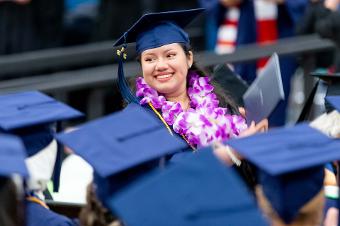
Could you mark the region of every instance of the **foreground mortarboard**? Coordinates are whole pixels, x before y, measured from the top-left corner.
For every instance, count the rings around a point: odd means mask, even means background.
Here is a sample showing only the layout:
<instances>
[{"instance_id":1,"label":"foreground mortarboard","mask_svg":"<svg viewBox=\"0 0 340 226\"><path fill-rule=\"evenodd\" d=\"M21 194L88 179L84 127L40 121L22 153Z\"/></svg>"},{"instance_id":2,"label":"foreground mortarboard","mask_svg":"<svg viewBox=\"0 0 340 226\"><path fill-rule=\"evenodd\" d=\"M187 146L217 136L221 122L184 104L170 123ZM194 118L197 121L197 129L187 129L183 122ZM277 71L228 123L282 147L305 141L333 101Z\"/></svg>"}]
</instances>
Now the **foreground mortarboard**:
<instances>
[{"instance_id":1,"label":"foreground mortarboard","mask_svg":"<svg viewBox=\"0 0 340 226\"><path fill-rule=\"evenodd\" d=\"M28 156L34 155L52 142L55 130L51 125L65 120L78 118L84 115L82 113L38 91L27 91L29 92L24 92L2 95L0 97L0 132L14 134L20 137L24 144ZM58 177L61 165L61 154L59 149L57 156L55 167L54 181L55 189L58 190Z\"/></svg>"},{"instance_id":2,"label":"foreground mortarboard","mask_svg":"<svg viewBox=\"0 0 340 226\"><path fill-rule=\"evenodd\" d=\"M112 191L118 189L133 179L132 177L140 172L132 171L137 169L137 171L146 170L139 167L154 160L157 160L162 157L176 153L186 148L187 144L181 139L175 136L171 136L163 124L148 111L139 105L131 104L122 111L88 123L82 126L77 130L68 133L58 134L57 139L65 145L71 148L74 152L82 157L94 168L95 172L98 176L97 179L104 183L106 179L111 177L115 184L107 186L113 186ZM125 178L120 175L128 176ZM128 180L123 183L122 180Z\"/></svg>"},{"instance_id":3,"label":"foreground mortarboard","mask_svg":"<svg viewBox=\"0 0 340 226\"><path fill-rule=\"evenodd\" d=\"M128 43L136 42L136 50L137 54L141 54L145 50L159 47L167 44L180 43L188 47L190 46L190 41L187 33L182 29L187 25L205 9L199 8L195 9L150 13L144 15L123 34L114 44L114 46L126 45ZM127 82L124 76L123 65L123 61L125 57L124 48L123 52L117 51L117 52L120 57L118 71L118 82L119 88L124 99L129 102L138 102L137 98L132 93L128 86Z\"/></svg>"},{"instance_id":4,"label":"foreground mortarboard","mask_svg":"<svg viewBox=\"0 0 340 226\"><path fill-rule=\"evenodd\" d=\"M265 194L272 206L285 223L290 223L296 217L300 208L314 197L322 189L324 176L324 164L340 158L340 140L331 138L305 124L299 124L293 127L273 129L267 133L263 133L243 138L229 140L227 143L239 153L259 168L258 172L259 182L262 186Z\"/></svg>"},{"instance_id":5,"label":"foreground mortarboard","mask_svg":"<svg viewBox=\"0 0 340 226\"><path fill-rule=\"evenodd\" d=\"M13 131L11 130L26 128L34 126L42 125L75 118L79 117L83 115L82 113L70 107L63 103L59 102L53 98L46 95L40 92L36 91L30 91L28 92L23 92L11 94L3 95L0 96L0 128L4 131Z\"/></svg>"},{"instance_id":6,"label":"foreground mortarboard","mask_svg":"<svg viewBox=\"0 0 340 226\"><path fill-rule=\"evenodd\" d=\"M26 155L24 147L21 141L18 137L10 135L6 135L2 134L0 136L0 163L1 161L0 168L0 176L4 177L8 177L12 175L13 174L18 174L24 177L28 177L28 172L26 167L25 162Z\"/></svg>"},{"instance_id":7,"label":"foreground mortarboard","mask_svg":"<svg viewBox=\"0 0 340 226\"><path fill-rule=\"evenodd\" d=\"M257 207L254 199L249 192L246 185L243 183L234 170L222 164L213 154L211 148L205 148L188 158L179 163L171 165L166 168L162 171L154 172L145 178L130 186L118 195L110 199L110 209L115 212L125 224L130 226L143 225L176 225L189 226L193 225L197 226L216 225L233 225L254 226L267 225Z\"/></svg>"}]
</instances>

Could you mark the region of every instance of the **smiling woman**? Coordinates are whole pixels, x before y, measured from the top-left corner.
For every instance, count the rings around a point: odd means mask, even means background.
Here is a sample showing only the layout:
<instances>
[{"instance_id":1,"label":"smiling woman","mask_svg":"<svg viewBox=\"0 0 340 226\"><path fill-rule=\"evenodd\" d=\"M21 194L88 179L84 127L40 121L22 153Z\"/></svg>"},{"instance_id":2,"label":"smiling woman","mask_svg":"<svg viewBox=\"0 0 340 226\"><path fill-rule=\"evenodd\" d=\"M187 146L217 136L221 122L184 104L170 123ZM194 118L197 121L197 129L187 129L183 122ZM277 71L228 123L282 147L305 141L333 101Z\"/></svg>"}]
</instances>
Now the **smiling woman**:
<instances>
[{"instance_id":1,"label":"smiling woman","mask_svg":"<svg viewBox=\"0 0 340 226\"><path fill-rule=\"evenodd\" d=\"M213 85L208 76L194 64L194 55L191 49L188 34L182 29L204 10L200 9L186 10L145 14L113 45L124 47L127 43L136 42L136 49L142 70L142 76L136 78L136 95L132 93L125 79L123 71L124 48L117 52L121 58L118 73L118 82L121 93L127 102L135 102L152 111L164 124L170 134L179 136L187 142L189 147L194 150L206 146L240 136L252 134L267 129L267 121L261 122L257 125L253 123L248 129L244 118L239 112L233 100L220 91L217 85ZM253 183L252 175L245 161L240 161L244 164L238 164L241 174L247 178L246 182ZM224 160L230 158L230 152L216 154Z\"/></svg>"},{"instance_id":2,"label":"smiling woman","mask_svg":"<svg viewBox=\"0 0 340 226\"><path fill-rule=\"evenodd\" d=\"M193 63L193 55L191 51L186 55L181 45L177 43L174 43L166 45L160 47L146 50L141 54L141 64L144 78L146 83L151 87L159 92L159 93L164 95L166 99L170 101L172 100L180 102L182 108L188 108L189 100L186 88L187 86L187 74L189 69Z\"/></svg>"}]
</instances>

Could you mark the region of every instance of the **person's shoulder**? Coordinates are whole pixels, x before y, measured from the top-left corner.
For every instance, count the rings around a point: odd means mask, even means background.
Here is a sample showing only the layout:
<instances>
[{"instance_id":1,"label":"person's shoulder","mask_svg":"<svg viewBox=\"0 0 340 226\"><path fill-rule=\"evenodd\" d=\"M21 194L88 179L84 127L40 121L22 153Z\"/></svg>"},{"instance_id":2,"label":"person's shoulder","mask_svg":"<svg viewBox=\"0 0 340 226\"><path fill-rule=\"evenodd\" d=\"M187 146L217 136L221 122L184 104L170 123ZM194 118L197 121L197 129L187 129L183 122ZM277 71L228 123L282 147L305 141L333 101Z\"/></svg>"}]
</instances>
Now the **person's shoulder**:
<instances>
[{"instance_id":1,"label":"person's shoulder","mask_svg":"<svg viewBox=\"0 0 340 226\"><path fill-rule=\"evenodd\" d=\"M44 207L39 204L32 202L27 202L26 207L26 218L27 226L43 226L47 225L52 226L76 226L77 224L72 220L67 217L54 212Z\"/></svg>"}]
</instances>

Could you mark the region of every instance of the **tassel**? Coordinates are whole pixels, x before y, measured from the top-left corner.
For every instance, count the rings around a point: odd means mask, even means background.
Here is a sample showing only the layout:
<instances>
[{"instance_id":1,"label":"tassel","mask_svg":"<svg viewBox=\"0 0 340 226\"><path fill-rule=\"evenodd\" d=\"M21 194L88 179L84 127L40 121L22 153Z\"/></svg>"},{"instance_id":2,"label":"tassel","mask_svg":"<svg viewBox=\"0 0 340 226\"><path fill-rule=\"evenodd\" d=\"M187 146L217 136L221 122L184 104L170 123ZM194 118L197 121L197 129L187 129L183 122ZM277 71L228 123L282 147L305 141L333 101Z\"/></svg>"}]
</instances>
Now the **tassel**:
<instances>
[{"instance_id":1,"label":"tassel","mask_svg":"<svg viewBox=\"0 0 340 226\"><path fill-rule=\"evenodd\" d=\"M124 75L123 62L125 58L126 60L126 53L124 53L125 48L123 46L121 50L117 50L117 55L119 56L118 75L118 86L122 96L127 103L135 103L139 104L139 102L137 98L132 92Z\"/></svg>"}]
</instances>

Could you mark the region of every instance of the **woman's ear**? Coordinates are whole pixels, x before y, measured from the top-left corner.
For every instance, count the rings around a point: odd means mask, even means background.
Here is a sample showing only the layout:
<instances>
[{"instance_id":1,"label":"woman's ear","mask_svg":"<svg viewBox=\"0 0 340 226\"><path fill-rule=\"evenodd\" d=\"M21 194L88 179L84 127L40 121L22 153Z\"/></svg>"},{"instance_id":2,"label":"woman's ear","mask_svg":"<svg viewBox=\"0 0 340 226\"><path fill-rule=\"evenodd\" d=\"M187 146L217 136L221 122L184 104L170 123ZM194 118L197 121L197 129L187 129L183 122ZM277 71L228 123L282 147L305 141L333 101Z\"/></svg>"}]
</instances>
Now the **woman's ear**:
<instances>
[{"instance_id":1,"label":"woman's ear","mask_svg":"<svg viewBox=\"0 0 340 226\"><path fill-rule=\"evenodd\" d=\"M188 68L192 68L191 67L193 64L193 52L191 51L190 50L188 55L187 56L188 61L187 59L188 62Z\"/></svg>"}]
</instances>

